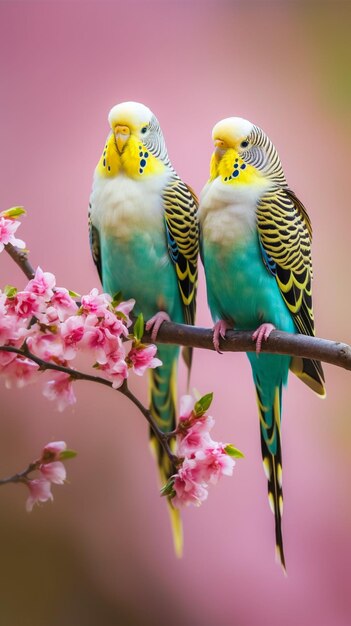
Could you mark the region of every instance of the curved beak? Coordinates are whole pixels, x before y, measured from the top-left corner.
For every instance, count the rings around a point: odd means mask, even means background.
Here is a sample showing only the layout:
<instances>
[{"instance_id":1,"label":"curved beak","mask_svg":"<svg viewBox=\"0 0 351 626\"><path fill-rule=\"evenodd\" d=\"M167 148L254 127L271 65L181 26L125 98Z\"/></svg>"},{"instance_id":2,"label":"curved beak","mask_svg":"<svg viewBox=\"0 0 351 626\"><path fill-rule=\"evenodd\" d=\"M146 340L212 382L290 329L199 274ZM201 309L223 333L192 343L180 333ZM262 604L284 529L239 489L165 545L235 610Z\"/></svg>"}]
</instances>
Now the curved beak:
<instances>
[{"instance_id":1,"label":"curved beak","mask_svg":"<svg viewBox=\"0 0 351 626\"><path fill-rule=\"evenodd\" d=\"M227 148L226 142L221 139L215 139L214 142L215 150L214 152L218 161L223 156Z\"/></svg>"},{"instance_id":2,"label":"curved beak","mask_svg":"<svg viewBox=\"0 0 351 626\"><path fill-rule=\"evenodd\" d=\"M216 139L214 142L215 147L218 148L222 149L222 150L226 148L226 145L224 141L220 139Z\"/></svg>"},{"instance_id":3,"label":"curved beak","mask_svg":"<svg viewBox=\"0 0 351 626\"><path fill-rule=\"evenodd\" d=\"M114 131L115 138L118 151L121 154L130 136L130 130L128 126L124 125L116 125Z\"/></svg>"}]
</instances>

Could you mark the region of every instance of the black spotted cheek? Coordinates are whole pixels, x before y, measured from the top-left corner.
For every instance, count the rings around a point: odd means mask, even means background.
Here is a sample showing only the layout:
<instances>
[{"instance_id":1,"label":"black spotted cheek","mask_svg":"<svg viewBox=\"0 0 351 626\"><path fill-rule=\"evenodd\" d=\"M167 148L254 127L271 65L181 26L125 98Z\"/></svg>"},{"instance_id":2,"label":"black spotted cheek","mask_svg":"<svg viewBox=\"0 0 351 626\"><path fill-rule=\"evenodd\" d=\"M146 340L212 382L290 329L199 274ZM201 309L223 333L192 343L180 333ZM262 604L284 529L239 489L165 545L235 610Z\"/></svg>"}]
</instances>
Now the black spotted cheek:
<instances>
[{"instance_id":1,"label":"black spotted cheek","mask_svg":"<svg viewBox=\"0 0 351 626\"><path fill-rule=\"evenodd\" d=\"M147 164L147 160L149 156L149 154L147 151L143 151L141 146L139 146L139 155L140 159L139 166L139 174L142 175Z\"/></svg>"}]
</instances>

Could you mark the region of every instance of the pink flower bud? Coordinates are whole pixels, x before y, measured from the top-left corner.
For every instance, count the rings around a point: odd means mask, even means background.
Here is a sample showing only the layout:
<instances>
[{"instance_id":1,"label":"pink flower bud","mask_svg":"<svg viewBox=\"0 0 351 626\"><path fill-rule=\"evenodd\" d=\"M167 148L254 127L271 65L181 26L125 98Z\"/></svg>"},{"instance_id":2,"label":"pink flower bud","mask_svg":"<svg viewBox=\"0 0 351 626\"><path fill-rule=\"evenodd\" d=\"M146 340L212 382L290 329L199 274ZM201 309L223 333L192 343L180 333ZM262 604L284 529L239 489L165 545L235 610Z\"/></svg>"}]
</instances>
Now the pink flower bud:
<instances>
[{"instance_id":1,"label":"pink flower bud","mask_svg":"<svg viewBox=\"0 0 351 626\"><path fill-rule=\"evenodd\" d=\"M54 461L59 461L61 453L67 449L67 444L63 441L58 441L49 443L44 447L42 452L41 459L43 463L50 463Z\"/></svg>"}]
</instances>

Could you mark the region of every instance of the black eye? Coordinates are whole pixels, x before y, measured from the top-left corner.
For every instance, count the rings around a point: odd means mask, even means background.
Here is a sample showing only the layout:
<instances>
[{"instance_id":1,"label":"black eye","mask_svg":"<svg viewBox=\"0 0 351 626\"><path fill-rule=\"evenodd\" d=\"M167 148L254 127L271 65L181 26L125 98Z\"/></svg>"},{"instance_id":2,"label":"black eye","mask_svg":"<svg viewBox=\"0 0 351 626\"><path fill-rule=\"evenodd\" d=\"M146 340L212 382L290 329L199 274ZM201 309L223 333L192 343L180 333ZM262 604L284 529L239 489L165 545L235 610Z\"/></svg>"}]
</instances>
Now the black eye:
<instances>
[{"instance_id":1,"label":"black eye","mask_svg":"<svg viewBox=\"0 0 351 626\"><path fill-rule=\"evenodd\" d=\"M144 134L147 132L147 126L146 126L141 129L141 133Z\"/></svg>"},{"instance_id":2,"label":"black eye","mask_svg":"<svg viewBox=\"0 0 351 626\"><path fill-rule=\"evenodd\" d=\"M249 142L245 140L246 141L242 141L240 145L243 149L244 148L248 147L249 143Z\"/></svg>"}]
</instances>

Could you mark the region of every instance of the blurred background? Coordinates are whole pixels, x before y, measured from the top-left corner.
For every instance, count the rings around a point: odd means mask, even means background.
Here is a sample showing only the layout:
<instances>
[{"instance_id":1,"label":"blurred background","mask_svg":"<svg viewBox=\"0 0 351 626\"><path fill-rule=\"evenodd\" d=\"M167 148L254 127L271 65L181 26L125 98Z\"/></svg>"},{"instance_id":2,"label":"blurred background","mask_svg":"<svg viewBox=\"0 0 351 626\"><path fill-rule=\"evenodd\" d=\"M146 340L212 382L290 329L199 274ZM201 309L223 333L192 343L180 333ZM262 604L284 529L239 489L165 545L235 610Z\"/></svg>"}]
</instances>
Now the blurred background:
<instances>
[{"instance_id":1,"label":"blurred background","mask_svg":"<svg viewBox=\"0 0 351 626\"><path fill-rule=\"evenodd\" d=\"M192 383L202 393L214 391L215 438L233 443L245 452L245 460L238 462L232 479L223 479L201 508L184 511L185 555L179 562L174 555L165 503L159 496L154 464L147 445L147 427L141 415L119 394L81 382L76 384L77 405L61 414L42 396L40 385L9 391L1 388L0 477L22 470L49 440L65 439L80 455L68 465L69 485L54 488L54 502L25 513L25 487L4 486L0 495L0 626L151 626L188 624L194 626L308 625L347 626L351 618L351 499L349 485L351 465L350 372L325 365L328 397L322 402L292 375L284 399L283 442L285 507L283 523L288 579L274 562L274 532L261 462L257 411L249 366L245 354L195 353ZM20 203L28 210L18 235L27 242L32 263L56 274L58 284L83 294L99 283L88 246L87 209L93 172L108 132L107 113L114 104L124 100L142 101L155 112L163 129L171 159L180 176L199 192L206 181L211 150L211 129L219 119L232 115L244 116L262 127L277 145L289 184L308 208L314 228L314 306L318 336L350 342L350 180L350 2L337 1L168 1L13 2L0 1L1 116L0 129L1 210ZM0 284L25 285L25 278L4 253L0 260ZM199 285L198 325L210 326L203 274ZM146 378L130 380L135 393L146 402ZM180 392L184 393L184 374L182 370Z\"/></svg>"}]
</instances>

